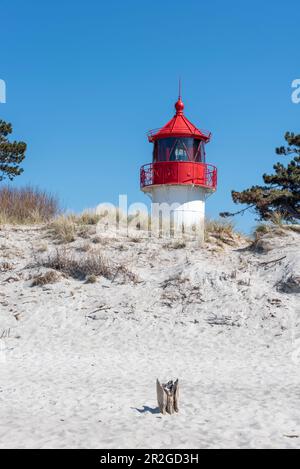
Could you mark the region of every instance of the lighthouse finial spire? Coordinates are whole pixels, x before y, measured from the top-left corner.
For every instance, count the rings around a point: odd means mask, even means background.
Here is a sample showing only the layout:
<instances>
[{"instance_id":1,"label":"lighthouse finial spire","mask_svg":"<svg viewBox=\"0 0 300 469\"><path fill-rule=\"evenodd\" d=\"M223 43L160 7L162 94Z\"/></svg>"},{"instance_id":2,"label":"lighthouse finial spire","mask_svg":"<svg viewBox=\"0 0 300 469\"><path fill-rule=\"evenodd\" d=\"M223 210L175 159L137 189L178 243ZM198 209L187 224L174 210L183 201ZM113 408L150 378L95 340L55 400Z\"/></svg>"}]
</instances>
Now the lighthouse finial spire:
<instances>
[{"instance_id":1,"label":"lighthouse finial spire","mask_svg":"<svg viewBox=\"0 0 300 469\"><path fill-rule=\"evenodd\" d=\"M178 99L176 103L175 102L176 115L184 114L183 113L184 105L182 101L181 94L181 77L179 77L179 88Z\"/></svg>"}]
</instances>

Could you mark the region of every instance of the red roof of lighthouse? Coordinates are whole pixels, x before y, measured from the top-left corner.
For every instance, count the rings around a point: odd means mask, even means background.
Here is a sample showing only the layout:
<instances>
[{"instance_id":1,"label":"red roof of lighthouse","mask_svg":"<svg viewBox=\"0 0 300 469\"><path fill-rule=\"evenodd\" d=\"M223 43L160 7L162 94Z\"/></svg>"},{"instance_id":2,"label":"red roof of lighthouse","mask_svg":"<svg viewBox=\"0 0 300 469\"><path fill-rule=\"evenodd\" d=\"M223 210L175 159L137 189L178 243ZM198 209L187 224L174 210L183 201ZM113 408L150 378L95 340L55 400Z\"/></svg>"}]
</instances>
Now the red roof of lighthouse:
<instances>
[{"instance_id":1,"label":"red roof of lighthouse","mask_svg":"<svg viewBox=\"0 0 300 469\"><path fill-rule=\"evenodd\" d=\"M183 112L184 108L184 104L180 95L175 105L176 112L173 118L163 127L159 129L151 130L148 134L148 138L151 143L161 138L176 137L191 137L196 139L203 140L206 144L210 139L211 133L199 129L186 118Z\"/></svg>"}]
</instances>

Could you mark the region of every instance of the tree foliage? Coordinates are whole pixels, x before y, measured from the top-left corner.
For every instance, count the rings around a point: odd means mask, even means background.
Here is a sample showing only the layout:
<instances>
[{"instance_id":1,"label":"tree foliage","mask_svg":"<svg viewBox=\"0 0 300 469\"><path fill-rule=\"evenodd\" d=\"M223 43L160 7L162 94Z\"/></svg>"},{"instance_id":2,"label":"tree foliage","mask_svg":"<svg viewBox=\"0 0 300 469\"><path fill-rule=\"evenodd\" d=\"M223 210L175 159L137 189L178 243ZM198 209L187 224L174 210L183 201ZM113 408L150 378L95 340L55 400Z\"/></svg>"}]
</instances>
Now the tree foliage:
<instances>
[{"instance_id":1,"label":"tree foliage","mask_svg":"<svg viewBox=\"0 0 300 469\"><path fill-rule=\"evenodd\" d=\"M9 141L8 136L12 133L13 129L11 124L4 121L0 119L0 182L7 178L11 180L16 176L20 175L23 171L23 170L20 166L25 157L26 147L27 149L26 143L14 141L12 142Z\"/></svg>"},{"instance_id":2,"label":"tree foliage","mask_svg":"<svg viewBox=\"0 0 300 469\"><path fill-rule=\"evenodd\" d=\"M255 210L261 220L272 220L274 216L279 216L284 220L288 222L297 222L300 218L300 134L296 135L287 131L285 138L287 145L276 148L276 154L284 156L294 156L286 166L281 163L277 163L273 166L274 174L263 174L264 185L259 185L253 186L240 192L232 191L232 198L235 204L247 204L247 207L235 213L224 212L220 214L223 217L233 216L237 214L242 213L251 208Z\"/></svg>"}]
</instances>

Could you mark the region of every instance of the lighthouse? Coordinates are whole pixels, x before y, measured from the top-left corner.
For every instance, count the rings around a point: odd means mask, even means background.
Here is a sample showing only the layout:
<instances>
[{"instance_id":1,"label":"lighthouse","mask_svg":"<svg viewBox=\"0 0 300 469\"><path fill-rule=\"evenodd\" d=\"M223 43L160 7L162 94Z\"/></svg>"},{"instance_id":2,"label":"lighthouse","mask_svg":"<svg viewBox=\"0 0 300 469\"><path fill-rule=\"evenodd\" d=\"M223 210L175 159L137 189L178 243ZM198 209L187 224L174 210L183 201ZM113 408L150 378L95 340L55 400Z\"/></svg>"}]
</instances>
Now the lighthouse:
<instances>
[{"instance_id":1,"label":"lighthouse","mask_svg":"<svg viewBox=\"0 0 300 469\"><path fill-rule=\"evenodd\" d=\"M171 223L177 233L196 232L202 240L204 236L205 200L216 190L217 182L217 171L216 167L206 162L205 146L211 140L211 132L200 130L184 116L184 105L179 91L179 96L175 106L175 115L166 125L159 129L149 131L147 135L149 142L153 144L153 158L151 163L142 166L140 172L140 186L142 191L151 197L152 205L152 217L161 213L166 217L170 217Z\"/></svg>"}]
</instances>

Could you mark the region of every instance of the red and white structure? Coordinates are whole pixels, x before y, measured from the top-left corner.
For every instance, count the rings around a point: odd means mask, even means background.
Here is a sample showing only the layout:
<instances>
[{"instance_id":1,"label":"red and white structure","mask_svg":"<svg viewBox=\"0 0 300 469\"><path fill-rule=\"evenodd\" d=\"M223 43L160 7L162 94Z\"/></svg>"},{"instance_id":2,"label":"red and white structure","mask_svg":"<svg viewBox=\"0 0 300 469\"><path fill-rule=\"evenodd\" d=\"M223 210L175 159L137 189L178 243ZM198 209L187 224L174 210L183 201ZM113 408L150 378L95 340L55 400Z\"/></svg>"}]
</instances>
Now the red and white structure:
<instances>
[{"instance_id":1,"label":"red and white structure","mask_svg":"<svg viewBox=\"0 0 300 469\"><path fill-rule=\"evenodd\" d=\"M153 145L153 162L142 166L140 173L140 182L141 190L152 198L152 210L157 212L162 204L167 204L172 207L171 211L174 225L178 230L186 230L195 226L202 236L204 232L205 203L207 196L216 191L217 181L217 170L215 166L206 163L205 156L205 146L210 140L212 133L197 129L184 115L184 106L180 94L175 106L176 112L174 116L164 127L148 132L148 139Z\"/></svg>"}]
</instances>

